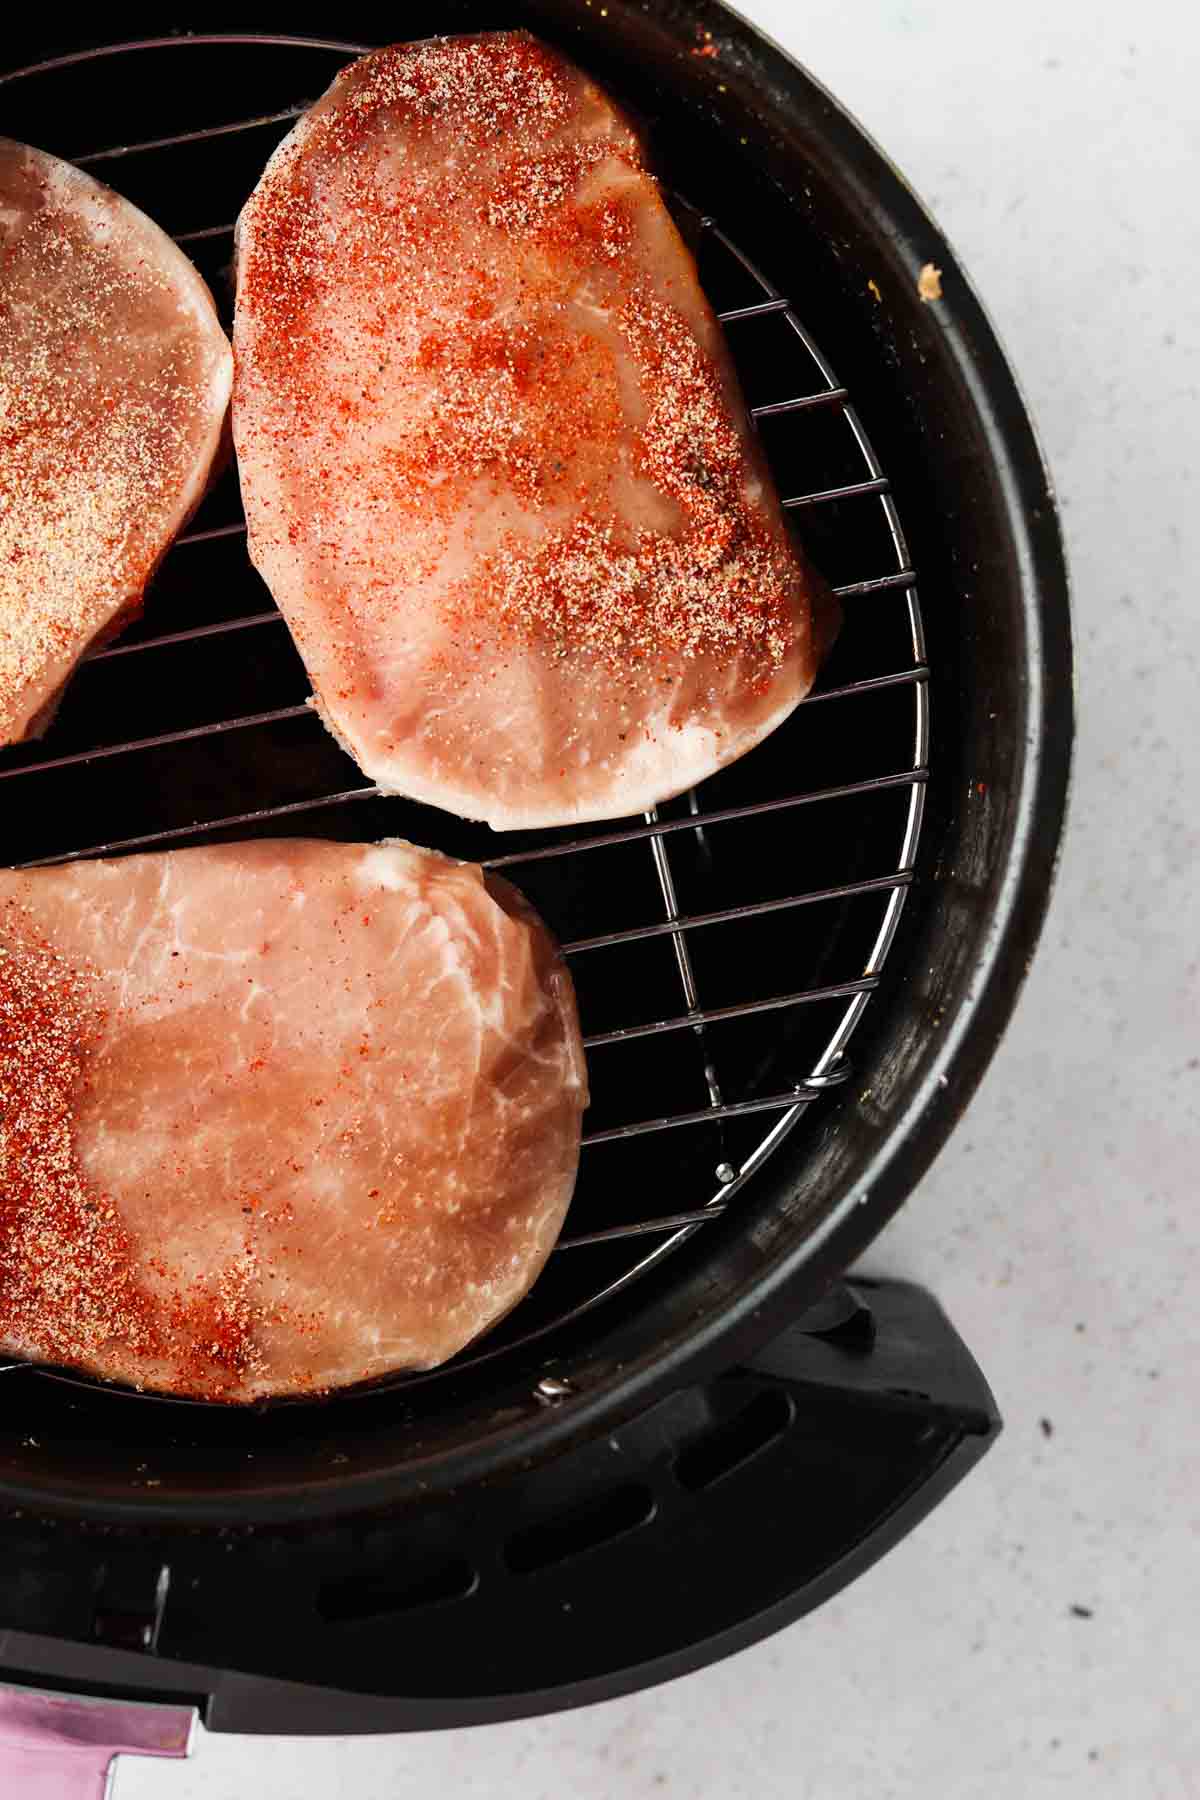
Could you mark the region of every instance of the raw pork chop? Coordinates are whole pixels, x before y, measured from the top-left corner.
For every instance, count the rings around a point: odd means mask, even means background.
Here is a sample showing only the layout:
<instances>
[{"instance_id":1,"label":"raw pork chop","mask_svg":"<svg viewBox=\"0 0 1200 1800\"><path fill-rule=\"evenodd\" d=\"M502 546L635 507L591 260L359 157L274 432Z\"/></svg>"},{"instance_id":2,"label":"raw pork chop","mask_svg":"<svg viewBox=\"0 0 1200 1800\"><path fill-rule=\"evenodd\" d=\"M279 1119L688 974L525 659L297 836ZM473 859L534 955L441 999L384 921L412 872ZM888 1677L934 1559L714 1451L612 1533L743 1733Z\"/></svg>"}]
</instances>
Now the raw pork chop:
<instances>
[{"instance_id":1,"label":"raw pork chop","mask_svg":"<svg viewBox=\"0 0 1200 1800\"><path fill-rule=\"evenodd\" d=\"M44 725L72 668L91 645L119 629L136 609L154 567L203 493L220 438L232 380L231 351L199 273L161 230L132 205L72 165L7 139L0 139L0 744L16 742Z\"/></svg>"},{"instance_id":2,"label":"raw pork chop","mask_svg":"<svg viewBox=\"0 0 1200 1800\"><path fill-rule=\"evenodd\" d=\"M751 748L789 714L810 687L817 653L810 598L816 587L789 541L720 331L631 128L606 95L562 57L520 32L428 41L377 51L344 71L274 154L240 221L234 426L253 557L288 620L328 725L380 786L504 827L545 826L632 813L675 794Z\"/></svg>"},{"instance_id":3,"label":"raw pork chop","mask_svg":"<svg viewBox=\"0 0 1200 1800\"><path fill-rule=\"evenodd\" d=\"M513 889L478 869L408 845L349 846L300 840L193 849L0 876L0 1349L153 1388L225 1401L328 1389L394 1370L435 1366L501 1318L528 1290L553 1245L574 1187L586 1086L571 984L547 931Z\"/></svg>"}]
</instances>

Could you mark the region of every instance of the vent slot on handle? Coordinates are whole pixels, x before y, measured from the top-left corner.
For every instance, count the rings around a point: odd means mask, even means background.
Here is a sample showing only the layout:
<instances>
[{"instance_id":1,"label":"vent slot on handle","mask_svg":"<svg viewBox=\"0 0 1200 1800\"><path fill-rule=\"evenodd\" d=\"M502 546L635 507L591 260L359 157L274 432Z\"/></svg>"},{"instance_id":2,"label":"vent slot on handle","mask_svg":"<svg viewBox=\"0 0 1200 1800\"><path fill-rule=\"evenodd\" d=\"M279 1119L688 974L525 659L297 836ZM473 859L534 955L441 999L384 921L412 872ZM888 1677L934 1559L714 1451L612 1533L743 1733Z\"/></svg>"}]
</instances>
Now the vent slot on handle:
<instances>
[{"instance_id":1,"label":"vent slot on handle","mask_svg":"<svg viewBox=\"0 0 1200 1800\"><path fill-rule=\"evenodd\" d=\"M505 1560L512 1573L529 1574L586 1553L651 1522L658 1508L652 1490L641 1484L627 1484L560 1516L544 1520L515 1534L505 1547Z\"/></svg>"}]
</instances>

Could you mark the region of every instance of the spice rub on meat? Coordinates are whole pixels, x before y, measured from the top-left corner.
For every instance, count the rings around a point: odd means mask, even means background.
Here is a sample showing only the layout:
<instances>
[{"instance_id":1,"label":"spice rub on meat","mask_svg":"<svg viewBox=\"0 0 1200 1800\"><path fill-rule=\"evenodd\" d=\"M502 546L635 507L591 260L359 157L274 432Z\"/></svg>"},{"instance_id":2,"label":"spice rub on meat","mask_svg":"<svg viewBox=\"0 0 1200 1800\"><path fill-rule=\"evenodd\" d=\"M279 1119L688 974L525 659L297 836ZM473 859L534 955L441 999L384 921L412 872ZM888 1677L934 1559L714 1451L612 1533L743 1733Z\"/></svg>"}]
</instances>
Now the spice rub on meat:
<instances>
[{"instance_id":1,"label":"spice rub on meat","mask_svg":"<svg viewBox=\"0 0 1200 1800\"><path fill-rule=\"evenodd\" d=\"M232 381L232 357L208 291L196 269L163 232L132 205L76 167L26 146L0 137L0 746L37 733L51 714L70 671L90 646L115 632L136 610L155 566L203 494L221 437Z\"/></svg>"},{"instance_id":2,"label":"spice rub on meat","mask_svg":"<svg viewBox=\"0 0 1200 1800\"><path fill-rule=\"evenodd\" d=\"M231 1402L325 1390L400 1369L433 1367L487 1329L525 1294L553 1246L573 1190L587 1086L571 984L548 933L514 889L478 869L404 844L354 846L296 840L195 849L0 875L0 1350L163 1391Z\"/></svg>"},{"instance_id":3,"label":"spice rub on meat","mask_svg":"<svg viewBox=\"0 0 1200 1800\"><path fill-rule=\"evenodd\" d=\"M252 555L292 628L326 723L379 785L502 828L544 826L634 813L684 789L760 742L808 692L820 647L812 599L821 591L791 543L719 329L633 130L607 96L567 60L520 31L395 45L351 65L276 151L239 221L234 424Z\"/></svg>"}]
</instances>

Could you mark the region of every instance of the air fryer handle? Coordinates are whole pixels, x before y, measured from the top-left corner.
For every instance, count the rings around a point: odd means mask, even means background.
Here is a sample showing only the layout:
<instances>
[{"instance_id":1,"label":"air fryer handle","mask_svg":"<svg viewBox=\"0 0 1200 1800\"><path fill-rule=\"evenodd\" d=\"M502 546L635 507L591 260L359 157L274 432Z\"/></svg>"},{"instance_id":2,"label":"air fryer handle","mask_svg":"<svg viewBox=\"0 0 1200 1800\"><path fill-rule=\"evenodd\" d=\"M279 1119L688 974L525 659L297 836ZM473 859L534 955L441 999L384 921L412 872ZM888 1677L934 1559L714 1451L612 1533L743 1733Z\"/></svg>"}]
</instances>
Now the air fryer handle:
<instances>
[{"instance_id":1,"label":"air fryer handle","mask_svg":"<svg viewBox=\"0 0 1200 1800\"><path fill-rule=\"evenodd\" d=\"M631 1474L641 1451L655 1505L647 1524L595 1554L563 1564L556 1594L553 1569L544 1570L541 1629L552 1644L555 1618L578 1621L573 1643L566 1629L541 1676L562 1704L589 1700L684 1672L755 1641L815 1608L860 1574L909 1532L976 1463L1000 1430L1000 1415L981 1371L932 1295L906 1282L858 1280L842 1286L728 1375L679 1397L678 1426L651 1417L610 1441L627 1449ZM554 1666L569 1667L573 1656L592 1679L555 1681Z\"/></svg>"},{"instance_id":2,"label":"air fryer handle","mask_svg":"<svg viewBox=\"0 0 1200 1800\"><path fill-rule=\"evenodd\" d=\"M95 1699L16 1687L0 1687L0 1794L24 1800L106 1800L112 1761L119 1754L183 1757L188 1754L195 1717L193 1708Z\"/></svg>"},{"instance_id":3,"label":"air fryer handle","mask_svg":"<svg viewBox=\"0 0 1200 1800\"><path fill-rule=\"evenodd\" d=\"M49 1767L47 1742L58 1758L55 1798L101 1794L100 1773L117 1750L183 1755L192 1701L201 1696L208 1730L240 1732L402 1731L487 1723L590 1703L682 1674L759 1639L822 1603L896 1543L977 1462L1000 1428L995 1405L980 1371L932 1296L906 1282L857 1280L833 1293L732 1370L681 1388L603 1435L588 1433L560 1455L508 1482L466 1489L434 1507L373 1516L368 1529L323 1546L310 1575L293 1539L273 1555L259 1533L244 1544L174 1544L174 1555L192 1557L175 1611L164 1578L164 1545L108 1574L94 1643L7 1632L7 1662L29 1679L179 1694L186 1708L99 1708L53 1696L5 1695L25 1732L20 1780L0 1781L0 1793L37 1794L31 1770ZM213 1619L239 1621L238 1668L194 1652L211 1646ZM542 1403L572 1406L574 1388L545 1374ZM109 1642L115 1619L124 1647Z\"/></svg>"}]
</instances>

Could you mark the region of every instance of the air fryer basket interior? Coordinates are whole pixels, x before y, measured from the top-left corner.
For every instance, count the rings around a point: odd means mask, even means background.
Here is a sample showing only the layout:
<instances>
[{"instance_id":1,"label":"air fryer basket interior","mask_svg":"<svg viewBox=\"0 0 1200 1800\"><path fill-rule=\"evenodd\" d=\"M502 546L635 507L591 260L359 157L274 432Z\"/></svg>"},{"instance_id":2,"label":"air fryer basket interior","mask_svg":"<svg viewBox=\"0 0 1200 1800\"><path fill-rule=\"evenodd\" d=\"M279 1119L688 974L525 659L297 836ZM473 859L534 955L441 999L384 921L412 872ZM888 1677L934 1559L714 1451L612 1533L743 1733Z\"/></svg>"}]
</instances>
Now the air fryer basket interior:
<instances>
[{"instance_id":1,"label":"air fryer basket interior","mask_svg":"<svg viewBox=\"0 0 1200 1800\"><path fill-rule=\"evenodd\" d=\"M81 672L51 738L0 760L6 822L24 862L109 843L196 841L195 822L226 820L197 841L288 830L357 838L399 834L503 865L572 949L598 1098L579 1196L548 1275L498 1335L435 1377L263 1414L172 1404L16 1371L3 1376L10 1429L0 1447L0 1477L13 1501L149 1519L285 1515L373 1502L494 1470L633 1408L692 1369L726 1360L811 1296L880 1228L938 1147L991 1053L1036 940L1062 818L1071 727L1065 579L1053 506L1026 415L983 314L933 225L875 149L815 84L721 8L557 3L410 6L405 35L526 22L597 74L645 120L656 162L696 245L783 491L814 560L845 594L845 629L815 696L764 748L659 815L604 829L500 839L429 810L360 793L361 779L304 708L303 672L244 558L232 473L224 479L167 565L144 624ZM175 230L219 292L227 281L232 216L297 104L319 93L348 52L331 47L329 16L296 8L252 27L323 42L185 42L71 63L0 84L4 130L86 162ZM15 69L83 46L8 39L3 64ZM370 10L344 8L335 20L339 44L379 41ZM916 270L930 260L943 270L944 301L920 301ZM189 31L242 34L245 24L194 16ZM214 137L213 124L261 121Z\"/></svg>"}]
</instances>

